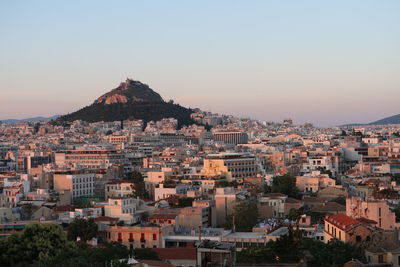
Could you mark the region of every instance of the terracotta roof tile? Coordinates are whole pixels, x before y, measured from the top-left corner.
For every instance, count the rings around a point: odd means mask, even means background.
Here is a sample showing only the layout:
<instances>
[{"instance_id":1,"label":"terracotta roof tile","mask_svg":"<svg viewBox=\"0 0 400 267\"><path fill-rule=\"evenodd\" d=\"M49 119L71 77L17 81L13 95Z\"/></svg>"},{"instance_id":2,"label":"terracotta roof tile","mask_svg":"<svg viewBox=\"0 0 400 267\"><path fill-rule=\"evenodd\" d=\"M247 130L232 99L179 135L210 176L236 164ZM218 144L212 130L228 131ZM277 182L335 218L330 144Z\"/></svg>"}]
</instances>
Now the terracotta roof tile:
<instances>
[{"instance_id":1,"label":"terracotta roof tile","mask_svg":"<svg viewBox=\"0 0 400 267\"><path fill-rule=\"evenodd\" d=\"M340 229L345 230L350 227L355 225L360 224L360 222L354 219L343 214L336 214L325 218L325 222L326 221L334 225Z\"/></svg>"}]
</instances>

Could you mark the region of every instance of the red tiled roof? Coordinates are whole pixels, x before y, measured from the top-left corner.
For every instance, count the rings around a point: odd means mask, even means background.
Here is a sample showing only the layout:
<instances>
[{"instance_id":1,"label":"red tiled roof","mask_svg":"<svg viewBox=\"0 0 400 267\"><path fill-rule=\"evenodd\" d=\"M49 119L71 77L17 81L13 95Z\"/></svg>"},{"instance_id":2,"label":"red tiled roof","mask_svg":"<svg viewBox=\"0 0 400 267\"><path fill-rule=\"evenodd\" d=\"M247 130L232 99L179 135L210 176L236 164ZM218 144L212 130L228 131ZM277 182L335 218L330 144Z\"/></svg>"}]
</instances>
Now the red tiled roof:
<instances>
[{"instance_id":1,"label":"red tiled roof","mask_svg":"<svg viewBox=\"0 0 400 267\"><path fill-rule=\"evenodd\" d=\"M196 248L153 248L152 250L156 252L157 253L159 258L163 260L169 260L188 259L195 260L196 258Z\"/></svg>"},{"instance_id":2,"label":"red tiled roof","mask_svg":"<svg viewBox=\"0 0 400 267\"><path fill-rule=\"evenodd\" d=\"M325 218L325 222L326 221L334 225L340 229L345 230L350 227L355 225L360 224L360 222L350 217L343 214L336 214Z\"/></svg>"}]
</instances>

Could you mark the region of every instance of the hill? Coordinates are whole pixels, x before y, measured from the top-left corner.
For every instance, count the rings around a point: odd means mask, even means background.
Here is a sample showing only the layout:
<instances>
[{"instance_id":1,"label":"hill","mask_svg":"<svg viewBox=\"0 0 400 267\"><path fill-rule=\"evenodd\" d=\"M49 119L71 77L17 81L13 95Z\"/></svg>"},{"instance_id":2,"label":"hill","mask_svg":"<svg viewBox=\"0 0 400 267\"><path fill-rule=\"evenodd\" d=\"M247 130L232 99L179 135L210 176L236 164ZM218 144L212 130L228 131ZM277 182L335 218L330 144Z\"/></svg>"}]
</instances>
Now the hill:
<instances>
[{"instance_id":1,"label":"hill","mask_svg":"<svg viewBox=\"0 0 400 267\"><path fill-rule=\"evenodd\" d=\"M81 120L89 122L106 121L116 121L130 119L140 119L146 122L159 120L163 118L172 117L178 120L178 126L193 124L195 122L189 117L193 110L184 107L173 103L173 101L165 102L162 97L147 85L138 81L129 79L121 83L118 87L103 95L96 99L92 105L83 108L75 112L62 116L55 121L57 123L70 122L76 120Z\"/></svg>"},{"instance_id":2,"label":"hill","mask_svg":"<svg viewBox=\"0 0 400 267\"><path fill-rule=\"evenodd\" d=\"M53 115L55 116L47 117L40 117L42 116L37 117L22 119L8 119L0 120L1 122L5 123L9 123L26 122L33 122L46 121L50 121L56 119L62 115Z\"/></svg>"},{"instance_id":3,"label":"hill","mask_svg":"<svg viewBox=\"0 0 400 267\"><path fill-rule=\"evenodd\" d=\"M369 125L377 125L394 124L400 124L400 114L399 114L397 115L396 115L384 118L380 120L379 120L369 123Z\"/></svg>"}]
</instances>

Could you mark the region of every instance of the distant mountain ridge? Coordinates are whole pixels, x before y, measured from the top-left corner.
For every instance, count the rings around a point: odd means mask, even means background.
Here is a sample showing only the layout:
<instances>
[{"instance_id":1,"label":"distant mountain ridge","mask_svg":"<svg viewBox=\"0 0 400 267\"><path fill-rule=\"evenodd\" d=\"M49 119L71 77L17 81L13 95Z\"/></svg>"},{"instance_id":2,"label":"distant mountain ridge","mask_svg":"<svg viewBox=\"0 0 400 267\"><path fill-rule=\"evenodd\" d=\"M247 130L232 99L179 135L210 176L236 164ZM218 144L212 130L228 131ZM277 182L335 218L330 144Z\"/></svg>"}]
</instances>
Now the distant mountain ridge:
<instances>
[{"instance_id":1,"label":"distant mountain ridge","mask_svg":"<svg viewBox=\"0 0 400 267\"><path fill-rule=\"evenodd\" d=\"M21 119L8 119L0 120L0 122L7 123L27 122L33 122L46 121L50 121L58 118L62 115L53 115L55 116L47 117L41 117L41 116L29 118Z\"/></svg>"},{"instance_id":2,"label":"distant mountain ridge","mask_svg":"<svg viewBox=\"0 0 400 267\"><path fill-rule=\"evenodd\" d=\"M400 124L400 114L396 114L398 115L395 115L378 120L373 122L369 123L369 125L378 125L395 124Z\"/></svg>"},{"instance_id":3,"label":"distant mountain ridge","mask_svg":"<svg viewBox=\"0 0 400 267\"><path fill-rule=\"evenodd\" d=\"M381 125L396 124L400 124L400 114L396 115L395 115L388 117L372 122L363 124L364 123L354 123L342 125L343 126L355 126L372 125Z\"/></svg>"},{"instance_id":4,"label":"distant mountain ridge","mask_svg":"<svg viewBox=\"0 0 400 267\"><path fill-rule=\"evenodd\" d=\"M106 121L114 121L130 119L140 119L146 122L151 121L155 121L170 117L174 118L178 120L178 126L189 125L194 123L190 116L193 110L173 103L173 101L165 102L162 97L146 84L128 78L126 81L121 83L118 87L104 94L95 100L92 104L72 113L59 117L54 123L59 123L70 122L76 120L81 120L89 122Z\"/></svg>"}]
</instances>

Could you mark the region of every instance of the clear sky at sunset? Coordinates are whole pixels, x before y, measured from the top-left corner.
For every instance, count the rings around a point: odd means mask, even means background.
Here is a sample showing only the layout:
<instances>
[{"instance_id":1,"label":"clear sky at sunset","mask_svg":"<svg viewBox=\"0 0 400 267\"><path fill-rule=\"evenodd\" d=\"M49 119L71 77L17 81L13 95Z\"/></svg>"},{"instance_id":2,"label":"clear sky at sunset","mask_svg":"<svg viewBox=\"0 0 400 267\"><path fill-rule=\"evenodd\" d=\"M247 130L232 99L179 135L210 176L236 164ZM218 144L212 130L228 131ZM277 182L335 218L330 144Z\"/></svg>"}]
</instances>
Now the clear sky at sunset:
<instances>
[{"instance_id":1,"label":"clear sky at sunset","mask_svg":"<svg viewBox=\"0 0 400 267\"><path fill-rule=\"evenodd\" d=\"M99 96L113 88L128 77L147 83L166 100L173 99L182 105L222 113L271 121L279 121L290 116L295 123L312 122L317 125L326 126L355 122L368 122L399 113L400 81L400 1L349 1L214 1L25 1L1 0L0 8L0 119L64 114L90 104Z\"/></svg>"}]
</instances>

